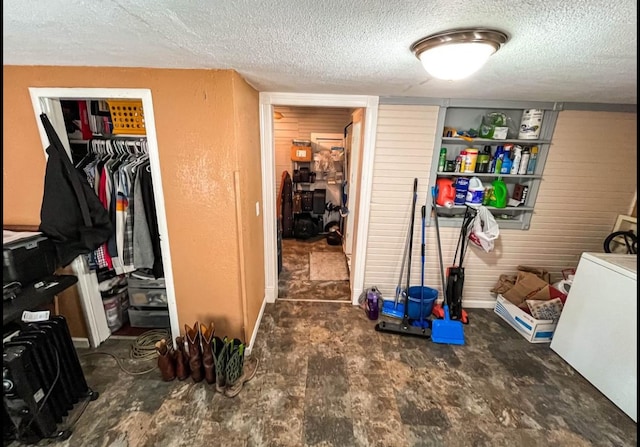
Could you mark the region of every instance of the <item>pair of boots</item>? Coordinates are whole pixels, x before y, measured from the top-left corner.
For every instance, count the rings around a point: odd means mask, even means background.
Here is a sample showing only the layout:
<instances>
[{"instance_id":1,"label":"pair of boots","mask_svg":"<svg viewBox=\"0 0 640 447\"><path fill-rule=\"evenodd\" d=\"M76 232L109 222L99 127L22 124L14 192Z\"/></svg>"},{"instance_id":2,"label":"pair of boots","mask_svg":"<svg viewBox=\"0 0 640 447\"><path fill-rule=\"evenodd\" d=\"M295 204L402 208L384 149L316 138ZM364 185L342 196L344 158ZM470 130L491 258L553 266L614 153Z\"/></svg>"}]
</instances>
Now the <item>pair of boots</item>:
<instances>
[{"instance_id":1,"label":"pair of boots","mask_svg":"<svg viewBox=\"0 0 640 447\"><path fill-rule=\"evenodd\" d=\"M173 381L177 376L179 380L185 380L189 375L187 359L184 350L184 343L180 337L175 338L179 349L173 351L164 338L154 344L158 355L157 364L163 381Z\"/></svg>"},{"instance_id":2,"label":"pair of boots","mask_svg":"<svg viewBox=\"0 0 640 447\"><path fill-rule=\"evenodd\" d=\"M254 377L257 370L257 361L250 359L245 362L244 350L246 346L238 339L230 340L226 337L222 338L215 336L215 326L211 322L208 327L197 323L192 327L185 326L185 336L188 348L188 362L194 382L199 382L205 379L208 384L215 384L216 390L228 397L235 397L241 390L243 385Z\"/></svg>"}]
</instances>

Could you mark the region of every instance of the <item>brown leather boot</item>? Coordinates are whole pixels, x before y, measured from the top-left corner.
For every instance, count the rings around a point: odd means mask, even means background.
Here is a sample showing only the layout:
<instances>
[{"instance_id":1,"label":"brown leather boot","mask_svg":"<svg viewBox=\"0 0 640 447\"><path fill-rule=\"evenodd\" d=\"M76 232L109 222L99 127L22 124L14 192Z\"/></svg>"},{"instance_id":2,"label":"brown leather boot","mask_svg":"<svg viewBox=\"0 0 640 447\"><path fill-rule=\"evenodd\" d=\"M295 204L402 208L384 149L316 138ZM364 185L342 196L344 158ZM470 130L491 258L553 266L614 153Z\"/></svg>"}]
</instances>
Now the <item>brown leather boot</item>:
<instances>
[{"instance_id":1,"label":"brown leather boot","mask_svg":"<svg viewBox=\"0 0 640 447\"><path fill-rule=\"evenodd\" d=\"M208 384L213 384L216 380L214 359L212 349L212 341L215 331L215 326L212 321L207 328L204 324L200 326L202 342L202 363L203 363L205 379Z\"/></svg>"},{"instance_id":2,"label":"brown leather boot","mask_svg":"<svg viewBox=\"0 0 640 447\"><path fill-rule=\"evenodd\" d=\"M176 342L177 348L174 352L175 361L176 365L176 375L178 380L182 381L188 378L190 374L190 371L188 361L189 358L185 348L184 338L180 336L176 337Z\"/></svg>"},{"instance_id":3,"label":"brown leather boot","mask_svg":"<svg viewBox=\"0 0 640 447\"><path fill-rule=\"evenodd\" d=\"M158 355L157 364L160 371L161 375L163 381L170 381L174 380L176 376L174 360L173 356L170 352L166 343L166 339L162 339L154 344Z\"/></svg>"},{"instance_id":4,"label":"brown leather boot","mask_svg":"<svg viewBox=\"0 0 640 447\"><path fill-rule=\"evenodd\" d=\"M191 373L191 376L194 382L198 382L202 381L204 377L203 370L201 344L201 336L199 323L197 321L191 329L185 323L185 334L188 346L189 360L189 365Z\"/></svg>"}]
</instances>

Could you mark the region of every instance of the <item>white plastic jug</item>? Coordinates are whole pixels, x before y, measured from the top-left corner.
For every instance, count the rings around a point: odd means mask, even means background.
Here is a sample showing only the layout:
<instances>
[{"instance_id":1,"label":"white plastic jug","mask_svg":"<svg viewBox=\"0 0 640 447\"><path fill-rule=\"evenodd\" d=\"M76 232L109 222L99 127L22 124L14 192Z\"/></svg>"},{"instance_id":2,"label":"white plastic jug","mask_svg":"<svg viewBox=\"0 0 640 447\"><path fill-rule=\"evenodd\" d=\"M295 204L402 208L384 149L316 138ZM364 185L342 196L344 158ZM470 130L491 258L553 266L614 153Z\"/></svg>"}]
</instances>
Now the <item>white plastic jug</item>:
<instances>
[{"instance_id":1,"label":"white plastic jug","mask_svg":"<svg viewBox=\"0 0 640 447\"><path fill-rule=\"evenodd\" d=\"M469 182L466 198L466 205L477 206L482 205L484 194L484 186L481 181L478 177L472 177Z\"/></svg>"}]
</instances>

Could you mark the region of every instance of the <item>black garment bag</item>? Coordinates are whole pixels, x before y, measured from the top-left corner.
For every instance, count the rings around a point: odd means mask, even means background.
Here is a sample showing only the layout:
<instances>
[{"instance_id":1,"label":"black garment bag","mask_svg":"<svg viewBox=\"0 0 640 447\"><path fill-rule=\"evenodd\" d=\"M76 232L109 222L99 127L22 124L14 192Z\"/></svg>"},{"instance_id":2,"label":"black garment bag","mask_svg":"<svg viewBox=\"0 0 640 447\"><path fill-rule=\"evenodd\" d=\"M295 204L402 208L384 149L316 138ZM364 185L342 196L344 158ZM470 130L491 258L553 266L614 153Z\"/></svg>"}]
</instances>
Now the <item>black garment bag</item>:
<instances>
[{"instance_id":1,"label":"black garment bag","mask_svg":"<svg viewBox=\"0 0 640 447\"><path fill-rule=\"evenodd\" d=\"M87 254L101 246L110 236L113 230L108 214L84 175L73 166L55 130L45 114L41 114L40 117L50 143L47 149L48 158L46 167L43 198L40 215L41 221L39 230L55 243L58 266L68 266L79 254Z\"/></svg>"}]
</instances>

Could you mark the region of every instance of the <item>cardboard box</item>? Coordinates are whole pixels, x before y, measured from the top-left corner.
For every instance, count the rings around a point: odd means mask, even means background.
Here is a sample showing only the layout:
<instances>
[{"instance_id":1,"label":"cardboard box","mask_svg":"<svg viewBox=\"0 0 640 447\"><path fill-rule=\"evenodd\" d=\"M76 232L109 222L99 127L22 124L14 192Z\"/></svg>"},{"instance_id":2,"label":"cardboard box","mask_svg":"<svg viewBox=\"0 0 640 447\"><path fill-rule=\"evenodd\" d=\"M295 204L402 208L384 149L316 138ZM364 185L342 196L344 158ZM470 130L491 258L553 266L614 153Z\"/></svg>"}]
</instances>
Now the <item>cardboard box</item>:
<instances>
[{"instance_id":1,"label":"cardboard box","mask_svg":"<svg viewBox=\"0 0 640 447\"><path fill-rule=\"evenodd\" d=\"M514 305L519 306L523 304L526 299L540 299L538 300L550 299L545 288L550 284L538 276L534 273L526 271L519 271L516 280L515 285L506 291L502 292L502 296ZM545 292L541 293L539 292L545 289ZM546 291L546 299L544 296Z\"/></svg>"},{"instance_id":2,"label":"cardboard box","mask_svg":"<svg viewBox=\"0 0 640 447\"><path fill-rule=\"evenodd\" d=\"M496 303L494 308L494 312L515 329L530 343L550 343L557 325L557 320L537 320L527 313L507 300L502 295L498 295Z\"/></svg>"},{"instance_id":3,"label":"cardboard box","mask_svg":"<svg viewBox=\"0 0 640 447\"><path fill-rule=\"evenodd\" d=\"M312 147L292 145L291 148L291 160L293 161L308 162L312 161Z\"/></svg>"}]
</instances>

